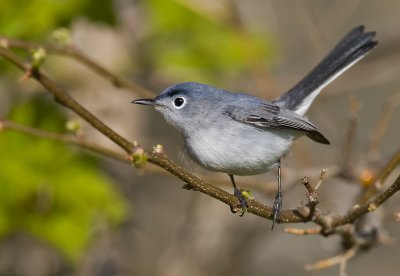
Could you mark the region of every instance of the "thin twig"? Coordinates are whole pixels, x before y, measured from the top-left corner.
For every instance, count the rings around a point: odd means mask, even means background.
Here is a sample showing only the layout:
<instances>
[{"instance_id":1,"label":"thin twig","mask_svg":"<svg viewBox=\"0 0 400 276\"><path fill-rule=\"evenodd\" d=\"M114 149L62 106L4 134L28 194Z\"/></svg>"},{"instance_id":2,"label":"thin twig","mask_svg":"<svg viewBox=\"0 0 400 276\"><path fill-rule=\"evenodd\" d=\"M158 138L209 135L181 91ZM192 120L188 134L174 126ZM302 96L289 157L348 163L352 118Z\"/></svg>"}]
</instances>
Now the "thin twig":
<instances>
[{"instance_id":1,"label":"thin twig","mask_svg":"<svg viewBox=\"0 0 400 276\"><path fill-rule=\"evenodd\" d=\"M38 43L34 42L8 38L0 35L0 48L2 44L5 48L16 48L29 50L34 49L43 48L47 52L55 54L69 56L86 66L99 75L110 81L113 85L119 88L124 88L129 90L137 94L138 96L143 97L150 98L154 97L154 93L147 89L137 84L120 77L107 70L96 62L90 58L79 49L75 45L71 44L66 45L53 43Z\"/></svg>"},{"instance_id":2,"label":"thin twig","mask_svg":"<svg viewBox=\"0 0 400 276\"><path fill-rule=\"evenodd\" d=\"M125 155L119 153L91 142L87 141L82 137L73 135L68 135L51 132L29 127L24 125L18 124L10 121L4 120L0 120L0 130L11 130L16 131L34 136L52 140L70 144L76 145L94 152L126 163L130 163L130 162Z\"/></svg>"},{"instance_id":3,"label":"thin twig","mask_svg":"<svg viewBox=\"0 0 400 276\"><path fill-rule=\"evenodd\" d=\"M367 149L367 156L370 161L376 160L379 156L379 147L383 137L388 127L390 121L393 116L395 110L400 104L400 92L397 92L386 100L382 108L382 110L376 122L369 135L369 141Z\"/></svg>"},{"instance_id":4,"label":"thin twig","mask_svg":"<svg viewBox=\"0 0 400 276\"><path fill-rule=\"evenodd\" d=\"M290 228L284 228L284 232L289 234L298 235L302 235L300 236L307 235L311 235L320 234L321 232L321 228L310 228L306 229Z\"/></svg>"},{"instance_id":5,"label":"thin twig","mask_svg":"<svg viewBox=\"0 0 400 276\"><path fill-rule=\"evenodd\" d=\"M354 257L358 250L358 246L354 246L343 254L337 256L322 260L313 264L309 264L305 266L305 269L309 271L312 270L320 270L328 268L336 265L340 265L340 276L345 276L346 274L346 265L349 260Z\"/></svg>"},{"instance_id":6,"label":"thin twig","mask_svg":"<svg viewBox=\"0 0 400 276\"><path fill-rule=\"evenodd\" d=\"M340 263L340 276L345 276L347 275L346 268L348 261L355 256L358 250L358 247L356 246L350 249L344 254L342 259Z\"/></svg>"},{"instance_id":7,"label":"thin twig","mask_svg":"<svg viewBox=\"0 0 400 276\"><path fill-rule=\"evenodd\" d=\"M326 168L321 171L319 180L315 186L314 189L317 190L319 189L324 179L327 172L327 169Z\"/></svg>"},{"instance_id":8,"label":"thin twig","mask_svg":"<svg viewBox=\"0 0 400 276\"><path fill-rule=\"evenodd\" d=\"M357 208L353 208L348 214L343 217L336 218L332 223L333 228L343 225L353 223L357 219L363 215L367 213L375 211L380 205L391 197L395 193L400 190L400 173L396 179L394 183L380 195L371 201Z\"/></svg>"},{"instance_id":9,"label":"thin twig","mask_svg":"<svg viewBox=\"0 0 400 276\"><path fill-rule=\"evenodd\" d=\"M347 131L345 136L346 138L343 149L342 173L343 176L347 178L353 178L353 155L352 157L353 150L353 146L359 117L360 103L355 97L350 97L350 110L349 121Z\"/></svg>"},{"instance_id":10,"label":"thin twig","mask_svg":"<svg viewBox=\"0 0 400 276\"><path fill-rule=\"evenodd\" d=\"M400 147L386 165L379 174L378 181L382 184L386 181L387 177L394 171L394 169L400 165Z\"/></svg>"},{"instance_id":11,"label":"thin twig","mask_svg":"<svg viewBox=\"0 0 400 276\"><path fill-rule=\"evenodd\" d=\"M309 207L309 212L306 219L307 219L307 221L313 220L312 219L316 211L316 207L319 202L318 194L317 190L312 187L309 182L309 180L307 177L303 177L301 183L305 186L308 191L308 192L306 195L308 202L307 206Z\"/></svg>"},{"instance_id":12,"label":"thin twig","mask_svg":"<svg viewBox=\"0 0 400 276\"><path fill-rule=\"evenodd\" d=\"M400 165L400 147L396 152L391 158L383 167L378 174L377 178L371 180L372 185L369 186L361 195L357 201L356 205L359 206L364 204L377 192L381 189L383 184L386 180L389 175L393 172L396 167Z\"/></svg>"},{"instance_id":13,"label":"thin twig","mask_svg":"<svg viewBox=\"0 0 400 276\"><path fill-rule=\"evenodd\" d=\"M81 105L78 102L62 89L54 83L46 76L38 70L32 71L32 77L44 86L54 97L57 102L61 104L70 109L79 115L95 128L102 132L106 136L117 144L122 148L129 153L131 153L133 148L134 148L133 144L118 134L91 113ZM33 70L30 65L25 63L16 55L11 51L5 48L0 47L0 55L1 55L19 68L24 72L29 72Z\"/></svg>"}]
</instances>

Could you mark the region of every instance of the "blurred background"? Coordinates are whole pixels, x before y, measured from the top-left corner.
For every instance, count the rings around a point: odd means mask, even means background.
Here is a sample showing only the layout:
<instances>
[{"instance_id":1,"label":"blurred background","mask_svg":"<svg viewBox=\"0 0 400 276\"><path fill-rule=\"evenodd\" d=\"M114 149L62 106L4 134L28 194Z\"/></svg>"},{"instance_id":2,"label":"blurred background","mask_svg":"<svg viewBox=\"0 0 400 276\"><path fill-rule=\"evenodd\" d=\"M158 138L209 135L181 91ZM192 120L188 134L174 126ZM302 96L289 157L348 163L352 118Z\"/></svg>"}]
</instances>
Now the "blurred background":
<instances>
[{"instance_id":1,"label":"blurred background","mask_svg":"<svg viewBox=\"0 0 400 276\"><path fill-rule=\"evenodd\" d=\"M298 180L305 175L315 182L324 167L333 175L345 162L350 150L346 144L352 102L358 105L358 121L352 149L352 173L360 178L328 177L320 191L321 208L341 214L350 208L368 178L398 150L400 138L399 123L400 64L399 1L390 0L376 1L336 1L196 0L106 0L102 1L86 0L0 0L0 36L41 42L72 43L88 56L112 72L158 94L168 86L178 82L196 81L238 92L244 92L267 99L273 99L294 85L352 28L361 24L378 33L379 47L325 90L316 100L307 115L331 142L329 147L304 138L297 140L290 154L283 162L284 209L295 208L305 199L305 190ZM227 206L202 194L181 189L182 182L149 164L139 170L123 163L90 153L72 146L5 130L0 133L0 275L297 275L338 275L338 266L322 271L305 271L304 265L342 253L338 237L294 236L282 232L285 225L279 225L271 232L271 222L249 214L241 218L232 214ZM48 54L42 67L51 78L91 111L127 139L136 140L146 149L162 143L168 156L201 177L229 190L227 175L207 172L179 156L182 142L177 132L152 110L129 104L139 95L127 89L117 88L71 57ZM51 96L33 80L18 81L23 74L4 59L0 59L0 118L46 130L67 133L66 124L80 124L81 136L116 150L120 150L72 113L54 102ZM369 218L370 226L378 229L386 242L360 254L348 264L348 275L398 275L400 224L392 215L400 210L398 194ZM275 191L274 172L267 175L236 178L240 187L251 189L257 200L271 206ZM16 53L27 60L31 59L30 52L17 49ZM382 133L382 139L374 144L377 132Z\"/></svg>"}]
</instances>

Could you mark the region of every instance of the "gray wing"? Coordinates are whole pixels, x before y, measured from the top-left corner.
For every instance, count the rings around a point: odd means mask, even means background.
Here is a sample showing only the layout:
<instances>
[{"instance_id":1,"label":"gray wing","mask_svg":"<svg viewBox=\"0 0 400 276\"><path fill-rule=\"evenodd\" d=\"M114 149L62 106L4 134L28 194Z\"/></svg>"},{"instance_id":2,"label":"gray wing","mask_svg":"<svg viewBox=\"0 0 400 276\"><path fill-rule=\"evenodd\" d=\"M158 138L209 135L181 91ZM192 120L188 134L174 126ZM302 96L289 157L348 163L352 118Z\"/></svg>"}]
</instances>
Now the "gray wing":
<instances>
[{"instance_id":1,"label":"gray wing","mask_svg":"<svg viewBox=\"0 0 400 276\"><path fill-rule=\"evenodd\" d=\"M263 103L256 108L250 108L235 106L230 106L225 109L225 114L234 120L261 128L266 128L289 129L301 131L311 139L319 143L326 144L331 144L318 130L315 126L304 118L292 111L269 103Z\"/></svg>"}]
</instances>

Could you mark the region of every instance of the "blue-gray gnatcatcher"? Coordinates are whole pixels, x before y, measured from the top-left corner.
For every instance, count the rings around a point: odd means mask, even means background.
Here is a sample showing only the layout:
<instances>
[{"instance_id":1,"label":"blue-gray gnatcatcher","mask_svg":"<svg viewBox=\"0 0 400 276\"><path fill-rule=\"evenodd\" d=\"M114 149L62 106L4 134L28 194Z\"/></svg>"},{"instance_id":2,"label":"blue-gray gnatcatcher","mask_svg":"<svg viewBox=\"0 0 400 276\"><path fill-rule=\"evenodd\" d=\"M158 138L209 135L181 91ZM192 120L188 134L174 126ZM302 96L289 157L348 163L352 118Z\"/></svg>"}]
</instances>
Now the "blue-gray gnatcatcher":
<instances>
[{"instance_id":1,"label":"blue-gray gnatcatcher","mask_svg":"<svg viewBox=\"0 0 400 276\"><path fill-rule=\"evenodd\" d=\"M304 135L319 143L329 144L328 140L321 134L315 126L303 117L313 101L323 88L361 59L378 44L374 40L375 32L364 33L364 26L359 26L350 31L318 65L300 82L280 97L270 102L245 94L234 93L204 84L191 82L177 84L168 88L154 99L135 99L133 103L145 105L152 105L155 109L163 114L166 120L180 131L183 137L188 155L196 162L205 168L214 171L227 173L230 177L234 190L234 195L239 198L243 213L248 206L246 201L241 192L236 186L233 175L252 175L264 173L274 167L278 167L278 191L273 206L273 225L279 217L282 207L280 160L285 156L294 139Z\"/></svg>"}]
</instances>

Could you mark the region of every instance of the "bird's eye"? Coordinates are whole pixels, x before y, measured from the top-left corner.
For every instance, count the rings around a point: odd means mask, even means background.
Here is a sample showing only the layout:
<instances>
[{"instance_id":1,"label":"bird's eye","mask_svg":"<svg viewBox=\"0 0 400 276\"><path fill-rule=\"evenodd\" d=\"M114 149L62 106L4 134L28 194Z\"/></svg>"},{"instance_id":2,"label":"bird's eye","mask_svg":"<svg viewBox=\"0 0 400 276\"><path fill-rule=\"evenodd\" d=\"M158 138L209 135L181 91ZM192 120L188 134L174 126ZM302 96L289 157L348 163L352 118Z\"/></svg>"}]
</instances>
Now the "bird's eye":
<instances>
[{"instance_id":1,"label":"bird's eye","mask_svg":"<svg viewBox=\"0 0 400 276\"><path fill-rule=\"evenodd\" d=\"M178 97L174 99L173 104L175 108L179 109L183 108L186 103L186 99L181 97Z\"/></svg>"}]
</instances>

